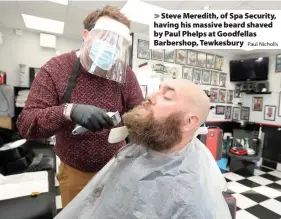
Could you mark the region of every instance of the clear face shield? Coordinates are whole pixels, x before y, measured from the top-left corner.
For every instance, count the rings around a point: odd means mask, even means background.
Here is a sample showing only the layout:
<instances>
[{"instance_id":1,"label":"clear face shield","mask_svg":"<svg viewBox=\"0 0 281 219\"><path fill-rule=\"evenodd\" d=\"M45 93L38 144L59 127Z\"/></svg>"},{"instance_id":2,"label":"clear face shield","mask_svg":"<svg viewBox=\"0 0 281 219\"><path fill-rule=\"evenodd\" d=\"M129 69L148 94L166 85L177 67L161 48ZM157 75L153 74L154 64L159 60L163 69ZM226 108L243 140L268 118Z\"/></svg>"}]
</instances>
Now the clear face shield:
<instances>
[{"instance_id":1,"label":"clear face shield","mask_svg":"<svg viewBox=\"0 0 281 219\"><path fill-rule=\"evenodd\" d=\"M105 18L101 17L97 22L94 28L90 31L88 35L84 41L83 45L80 50L80 59L81 63L85 70L94 75L118 82L120 83L124 83L126 79L126 71L129 61L129 53L130 39L129 28L115 20L109 18Z\"/></svg>"}]
</instances>

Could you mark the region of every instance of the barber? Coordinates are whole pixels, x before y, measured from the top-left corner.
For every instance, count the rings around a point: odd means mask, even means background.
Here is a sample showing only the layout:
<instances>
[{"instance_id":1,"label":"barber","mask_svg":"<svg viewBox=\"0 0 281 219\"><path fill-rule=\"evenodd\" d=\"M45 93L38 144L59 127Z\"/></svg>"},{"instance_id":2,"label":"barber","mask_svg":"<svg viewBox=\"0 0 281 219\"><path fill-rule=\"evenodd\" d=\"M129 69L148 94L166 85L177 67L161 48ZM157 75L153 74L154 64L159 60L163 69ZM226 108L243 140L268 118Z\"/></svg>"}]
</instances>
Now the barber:
<instances>
[{"instance_id":1,"label":"barber","mask_svg":"<svg viewBox=\"0 0 281 219\"><path fill-rule=\"evenodd\" d=\"M107 139L113 123L106 112L114 112L118 111L122 114L143 102L142 92L135 76L128 64L129 46L130 38L129 29L130 21L115 7L107 6L101 10L92 11L84 20L83 44L80 50L68 53L52 58L43 66L33 82L26 104L17 121L17 126L21 135L28 140L47 138L56 135L55 153L60 158L61 162L57 176L60 186L63 208L84 188L88 182L113 156L125 143L124 141L116 144L109 144ZM72 130L77 124L87 128L89 132L77 135L72 135Z\"/></svg>"}]
</instances>

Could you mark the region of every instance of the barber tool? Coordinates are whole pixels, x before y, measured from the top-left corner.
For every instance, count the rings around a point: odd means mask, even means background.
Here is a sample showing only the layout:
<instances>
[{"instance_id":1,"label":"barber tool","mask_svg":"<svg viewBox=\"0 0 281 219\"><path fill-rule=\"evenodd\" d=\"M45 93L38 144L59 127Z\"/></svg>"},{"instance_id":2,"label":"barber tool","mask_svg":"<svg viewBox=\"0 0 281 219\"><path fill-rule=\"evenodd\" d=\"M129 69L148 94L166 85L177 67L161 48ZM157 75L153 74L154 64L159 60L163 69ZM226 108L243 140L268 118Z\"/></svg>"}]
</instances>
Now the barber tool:
<instances>
[{"instance_id":1,"label":"barber tool","mask_svg":"<svg viewBox=\"0 0 281 219\"><path fill-rule=\"evenodd\" d=\"M129 134L128 130L126 126L121 126L123 127L119 127L111 129L108 139L108 142L111 143L111 144L120 142L126 139L126 138Z\"/></svg>"},{"instance_id":2,"label":"barber tool","mask_svg":"<svg viewBox=\"0 0 281 219\"><path fill-rule=\"evenodd\" d=\"M119 112L118 111L116 112L107 112L107 115L112 119L114 126L118 125L121 121L121 117ZM76 135L87 132L88 130L89 132L89 130L79 125L76 125L72 132L73 135Z\"/></svg>"},{"instance_id":3,"label":"barber tool","mask_svg":"<svg viewBox=\"0 0 281 219\"><path fill-rule=\"evenodd\" d=\"M140 64L138 67L140 68L145 66L148 65L148 62L147 62Z\"/></svg>"},{"instance_id":4,"label":"barber tool","mask_svg":"<svg viewBox=\"0 0 281 219\"><path fill-rule=\"evenodd\" d=\"M232 147L230 147L229 152L238 156L242 156L247 155L247 149L243 147L245 146L241 144L243 143L244 145L244 140L242 139L236 139L234 142Z\"/></svg>"},{"instance_id":5,"label":"barber tool","mask_svg":"<svg viewBox=\"0 0 281 219\"><path fill-rule=\"evenodd\" d=\"M242 156L247 155L247 150L245 148L241 147L232 147L228 150L233 154L234 154L238 156Z\"/></svg>"}]
</instances>

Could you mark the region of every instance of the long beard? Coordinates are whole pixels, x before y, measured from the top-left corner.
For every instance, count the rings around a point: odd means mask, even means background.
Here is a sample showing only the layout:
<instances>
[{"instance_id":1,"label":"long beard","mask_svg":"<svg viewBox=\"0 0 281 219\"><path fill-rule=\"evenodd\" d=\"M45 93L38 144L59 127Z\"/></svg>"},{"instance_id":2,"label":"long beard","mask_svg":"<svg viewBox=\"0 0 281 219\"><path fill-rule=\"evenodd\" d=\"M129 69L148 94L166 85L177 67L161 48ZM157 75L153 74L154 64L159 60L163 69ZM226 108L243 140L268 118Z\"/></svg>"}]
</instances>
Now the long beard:
<instances>
[{"instance_id":1,"label":"long beard","mask_svg":"<svg viewBox=\"0 0 281 219\"><path fill-rule=\"evenodd\" d=\"M146 103L140 106L125 114L123 118L124 119L124 123L127 127L129 131L130 135L135 143L140 144L148 148L158 151L165 151L170 149L174 146L182 141L182 134L181 130L183 117L181 112L177 112L172 114L166 118L160 120L156 120L152 111L150 108L150 104ZM146 110L147 112L143 111Z\"/></svg>"}]
</instances>

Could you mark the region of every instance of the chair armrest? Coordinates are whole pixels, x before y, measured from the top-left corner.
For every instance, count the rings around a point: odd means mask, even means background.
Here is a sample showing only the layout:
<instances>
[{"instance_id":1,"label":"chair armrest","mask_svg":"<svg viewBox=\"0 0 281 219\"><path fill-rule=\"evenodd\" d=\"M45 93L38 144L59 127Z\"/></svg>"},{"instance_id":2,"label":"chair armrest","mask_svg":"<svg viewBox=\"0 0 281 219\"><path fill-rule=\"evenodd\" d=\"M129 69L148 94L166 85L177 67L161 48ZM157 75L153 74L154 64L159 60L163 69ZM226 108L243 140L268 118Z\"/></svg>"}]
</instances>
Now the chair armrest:
<instances>
[{"instance_id":1,"label":"chair armrest","mask_svg":"<svg viewBox=\"0 0 281 219\"><path fill-rule=\"evenodd\" d=\"M237 218L236 217L236 198L230 195L229 193L223 192L223 195L229 208L232 218L233 219Z\"/></svg>"}]
</instances>

